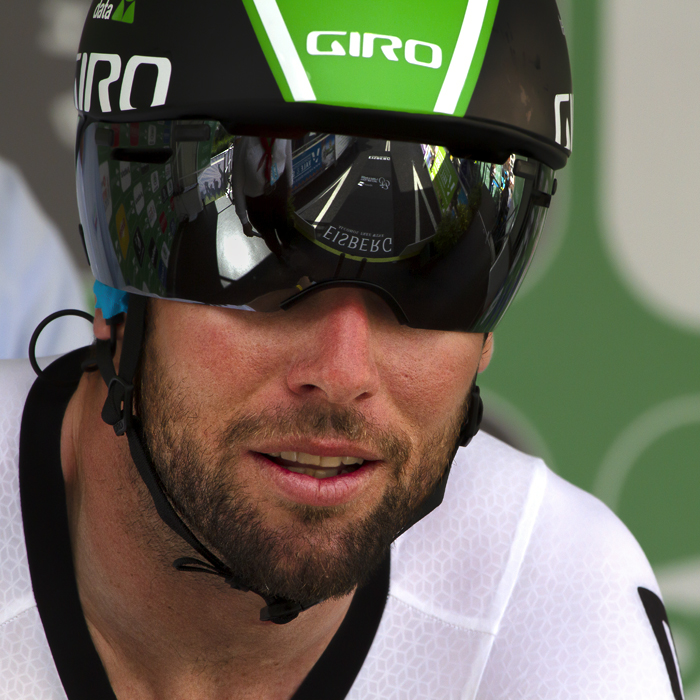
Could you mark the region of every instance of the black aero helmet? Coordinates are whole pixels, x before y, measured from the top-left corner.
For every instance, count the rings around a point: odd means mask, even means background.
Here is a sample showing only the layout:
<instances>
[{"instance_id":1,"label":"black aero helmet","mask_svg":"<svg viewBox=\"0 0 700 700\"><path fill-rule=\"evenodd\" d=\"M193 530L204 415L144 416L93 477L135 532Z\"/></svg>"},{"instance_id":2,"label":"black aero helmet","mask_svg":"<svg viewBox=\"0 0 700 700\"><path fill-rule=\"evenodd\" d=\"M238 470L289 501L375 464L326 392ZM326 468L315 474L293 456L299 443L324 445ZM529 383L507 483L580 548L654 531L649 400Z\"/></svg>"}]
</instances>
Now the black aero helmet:
<instances>
[{"instance_id":1,"label":"black aero helmet","mask_svg":"<svg viewBox=\"0 0 700 700\"><path fill-rule=\"evenodd\" d=\"M573 99L566 41L554 0L437 0L430 2L336 0L331 11L316 0L217 0L202 4L152 0L100 0L91 6L77 57L75 100L80 113L76 168L81 231L100 295L105 285L128 299L128 314L118 376L113 367L109 341L97 341L98 366L110 390L101 416L128 440L132 456L162 519L202 557L177 559L177 569L219 574L235 589L252 590L193 534L166 496L132 409L133 380L143 339L145 298L157 297L263 311L284 309L314 292L337 286L361 287L382 297L402 322L418 328L478 332L492 331L517 291L534 252L555 187L554 170L564 166L571 151ZM291 621L307 606L254 589L267 602L260 617L279 623ZM437 485L411 515L402 532L441 503L452 458ZM477 432L482 404L475 387L454 452Z\"/></svg>"},{"instance_id":2,"label":"black aero helmet","mask_svg":"<svg viewBox=\"0 0 700 700\"><path fill-rule=\"evenodd\" d=\"M533 253L554 188L553 170L564 166L571 150L573 96L565 37L554 0L443 0L429 4L336 2L330 14L322 3L265 0L223 1L202 5L138 0L104 0L92 5L83 33L76 68L75 100L81 115L77 160L79 204L86 249L97 280L124 292L260 310L284 308L313 291L337 284L365 287L384 297L401 321L415 327L470 331L492 331L517 290Z\"/></svg>"}]
</instances>

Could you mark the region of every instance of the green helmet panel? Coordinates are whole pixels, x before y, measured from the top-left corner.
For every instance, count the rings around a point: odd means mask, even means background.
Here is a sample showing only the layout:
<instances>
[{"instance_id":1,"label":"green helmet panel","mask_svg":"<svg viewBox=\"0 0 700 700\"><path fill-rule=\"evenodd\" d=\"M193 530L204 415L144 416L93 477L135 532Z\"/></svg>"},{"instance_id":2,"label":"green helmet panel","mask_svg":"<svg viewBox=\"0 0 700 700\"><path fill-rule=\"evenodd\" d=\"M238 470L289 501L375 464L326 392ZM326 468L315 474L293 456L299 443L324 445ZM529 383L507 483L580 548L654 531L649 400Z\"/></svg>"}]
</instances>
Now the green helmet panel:
<instances>
[{"instance_id":1,"label":"green helmet panel","mask_svg":"<svg viewBox=\"0 0 700 700\"><path fill-rule=\"evenodd\" d=\"M515 151L536 158L554 168L563 167L570 153L573 127L571 76L565 38L554 0L451 0L370 3L345 0L333 5L332 12L317 0L301 3L294 0L242 0L176 4L159 0L121 4L114 0L94 1L83 32L76 67L75 101L80 112L96 119L114 121L146 121L205 117L220 120L235 132L291 130L382 135L403 140L443 143L456 152L497 161Z\"/></svg>"}]
</instances>

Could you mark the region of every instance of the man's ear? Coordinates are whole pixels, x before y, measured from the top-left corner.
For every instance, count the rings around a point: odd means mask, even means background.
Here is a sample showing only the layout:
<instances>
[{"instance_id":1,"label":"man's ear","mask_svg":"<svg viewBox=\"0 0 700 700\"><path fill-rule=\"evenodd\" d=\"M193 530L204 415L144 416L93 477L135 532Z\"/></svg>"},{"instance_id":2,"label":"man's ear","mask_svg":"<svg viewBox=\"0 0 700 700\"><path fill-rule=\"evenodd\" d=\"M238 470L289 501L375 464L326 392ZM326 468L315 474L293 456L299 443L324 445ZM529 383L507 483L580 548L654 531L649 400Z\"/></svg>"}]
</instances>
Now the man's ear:
<instances>
[{"instance_id":1,"label":"man's ear","mask_svg":"<svg viewBox=\"0 0 700 700\"><path fill-rule=\"evenodd\" d=\"M101 308L95 308L95 316L93 324L94 335L99 340L110 340L111 336L111 325L104 319ZM124 322L117 324L117 341L119 342L123 339L124 327Z\"/></svg>"},{"instance_id":2,"label":"man's ear","mask_svg":"<svg viewBox=\"0 0 700 700\"><path fill-rule=\"evenodd\" d=\"M493 352L493 333L488 333L484 342L478 369L479 373L483 372L489 366Z\"/></svg>"},{"instance_id":3,"label":"man's ear","mask_svg":"<svg viewBox=\"0 0 700 700\"><path fill-rule=\"evenodd\" d=\"M109 340L111 333L110 328L103 317L102 310L96 307L94 316L93 329L95 337L99 340Z\"/></svg>"}]
</instances>

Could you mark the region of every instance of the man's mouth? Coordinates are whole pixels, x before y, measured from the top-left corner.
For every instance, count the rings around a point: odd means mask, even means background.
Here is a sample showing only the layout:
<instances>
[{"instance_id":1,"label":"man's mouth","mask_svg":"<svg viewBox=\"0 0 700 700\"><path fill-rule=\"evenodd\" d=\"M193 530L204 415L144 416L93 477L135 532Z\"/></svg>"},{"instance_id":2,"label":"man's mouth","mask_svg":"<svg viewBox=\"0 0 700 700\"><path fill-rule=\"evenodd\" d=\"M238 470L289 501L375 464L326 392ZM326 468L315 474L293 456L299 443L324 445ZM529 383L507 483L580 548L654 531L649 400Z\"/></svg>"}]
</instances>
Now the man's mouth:
<instances>
[{"instance_id":1,"label":"man's mouth","mask_svg":"<svg viewBox=\"0 0 700 700\"><path fill-rule=\"evenodd\" d=\"M270 453L266 455L272 461L289 471L300 474L304 474L319 479L323 479L351 473L360 468L364 462L362 458L351 456L322 456L301 452L286 452Z\"/></svg>"}]
</instances>

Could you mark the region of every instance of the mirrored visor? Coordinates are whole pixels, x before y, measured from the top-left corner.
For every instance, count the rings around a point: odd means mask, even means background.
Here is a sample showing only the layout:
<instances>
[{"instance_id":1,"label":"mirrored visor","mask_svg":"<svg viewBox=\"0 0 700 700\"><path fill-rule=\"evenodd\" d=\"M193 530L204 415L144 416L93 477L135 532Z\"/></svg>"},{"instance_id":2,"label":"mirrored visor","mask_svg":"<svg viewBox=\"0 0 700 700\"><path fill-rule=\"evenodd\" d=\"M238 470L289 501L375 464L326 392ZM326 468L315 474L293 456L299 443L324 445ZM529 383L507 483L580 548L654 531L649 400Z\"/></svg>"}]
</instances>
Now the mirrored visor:
<instances>
[{"instance_id":1,"label":"mirrored visor","mask_svg":"<svg viewBox=\"0 0 700 700\"><path fill-rule=\"evenodd\" d=\"M419 328L478 332L492 331L514 295L533 255L552 189L553 171L538 162L513 154L503 163L491 163L452 153L443 146L383 139L309 132L294 138L232 134L219 122L204 119L132 123L91 123L82 131L77 166L79 205L87 252L95 278L114 288L164 298L264 311L285 309L312 293L334 286L362 287L382 297L402 323Z\"/></svg>"}]
</instances>

